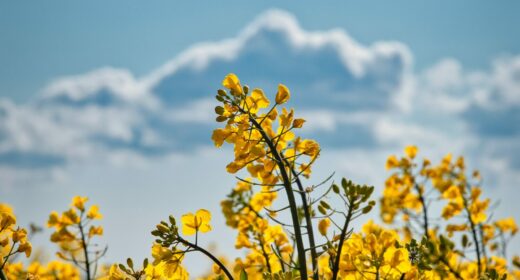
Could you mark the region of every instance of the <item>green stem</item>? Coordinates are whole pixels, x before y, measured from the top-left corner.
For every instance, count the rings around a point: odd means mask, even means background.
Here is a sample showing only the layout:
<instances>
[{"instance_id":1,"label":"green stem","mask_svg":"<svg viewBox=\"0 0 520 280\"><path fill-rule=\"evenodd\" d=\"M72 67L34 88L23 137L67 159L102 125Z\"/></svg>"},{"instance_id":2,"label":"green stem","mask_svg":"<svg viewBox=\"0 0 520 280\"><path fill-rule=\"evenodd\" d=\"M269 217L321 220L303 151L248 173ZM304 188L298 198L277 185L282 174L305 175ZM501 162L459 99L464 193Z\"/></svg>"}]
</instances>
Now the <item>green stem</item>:
<instances>
[{"instance_id":1,"label":"green stem","mask_svg":"<svg viewBox=\"0 0 520 280\"><path fill-rule=\"evenodd\" d=\"M305 193L297 172L291 167L291 172L296 179L296 183L300 192L300 194L303 206L306 223L306 228L308 235L309 243L311 254L313 273L313 280L319 280L317 263L318 255L316 250L315 241L311 219L311 215L309 211L309 207L307 202ZM286 159L285 161L288 166L292 166L288 162Z\"/></svg>"},{"instance_id":2,"label":"green stem","mask_svg":"<svg viewBox=\"0 0 520 280\"><path fill-rule=\"evenodd\" d=\"M268 271L271 275L272 271L271 266L269 261L269 257L264 247L264 245L261 239L263 237L259 237L258 239L260 244L260 246L262 249L262 253L264 258L266 262L266 265L268 269Z\"/></svg>"},{"instance_id":3,"label":"green stem","mask_svg":"<svg viewBox=\"0 0 520 280\"><path fill-rule=\"evenodd\" d=\"M222 262L212 254L203 248L186 240L181 238L180 241L186 245L202 253L212 260L214 263L218 265L230 280L234 280L233 276L232 275Z\"/></svg>"},{"instance_id":4,"label":"green stem","mask_svg":"<svg viewBox=\"0 0 520 280\"><path fill-rule=\"evenodd\" d=\"M456 278L460 280L464 280L458 271L457 271L452 267L451 266L447 260L446 259L444 255L440 260Z\"/></svg>"},{"instance_id":5,"label":"green stem","mask_svg":"<svg viewBox=\"0 0 520 280\"><path fill-rule=\"evenodd\" d=\"M7 280L7 279L2 270L0 270L0 280Z\"/></svg>"},{"instance_id":6,"label":"green stem","mask_svg":"<svg viewBox=\"0 0 520 280\"><path fill-rule=\"evenodd\" d=\"M350 200L349 203L349 208L344 227L342 229L337 251L333 267L333 273L332 280L336 280L338 275L341 253L343 244L346 238L346 235L349 224L352 217L354 206L353 207L354 200Z\"/></svg>"},{"instance_id":7,"label":"green stem","mask_svg":"<svg viewBox=\"0 0 520 280\"><path fill-rule=\"evenodd\" d=\"M297 210L297 206L291 185L291 182L285 168L284 162L280 155L277 151L275 146L270 138L253 116L250 116L250 120L253 124L258 130L261 134L268 146L278 166L283 180L284 186L287 196L289 203L290 209L294 230L296 240L296 244L298 253L298 259L300 275L300 279L307 280L307 272L305 250L303 242Z\"/></svg>"},{"instance_id":8,"label":"green stem","mask_svg":"<svg viewBox=\"0 0 520 280\"><path fill-rule=\"evenodd\" d=\"M417 184L415 184L414 187L417 192L419 196L419 200L420 200L423 212L423 221L424 235L429 241L429 228L428 215L427 208L426 204L425 199L421 190Z\"/></svg>"},{"instance_id":9,"label":"green stem","mask_svg":"<svg viewBox=\"0 0 520 280\"><path fill-rule=\"evenodd\" d=\"M468 202L466 198L466 197L463 196L464 209L465 209L470 225L473 241L475 245L477 258L478 275L480 279L481 272L482 272L480 242L479 244L478 237L476 227L476 225L471 216L471 213L468 206Z\"/></svg>"},{"instance_id":10,"label":"green stem","mask_svg":"<svg viewBox=\"0 0 520 280\"><path fill-rule=\"evenodd\" d=\"M82 247L83 245L83 251L85 259L85 263L86 267L85 266L86 272L87 280L91 280L90 264L87 247L84 231L83 226L80 221L79 225L78 223L79 228L81 237Z\"/></svg>"}]
</instances>

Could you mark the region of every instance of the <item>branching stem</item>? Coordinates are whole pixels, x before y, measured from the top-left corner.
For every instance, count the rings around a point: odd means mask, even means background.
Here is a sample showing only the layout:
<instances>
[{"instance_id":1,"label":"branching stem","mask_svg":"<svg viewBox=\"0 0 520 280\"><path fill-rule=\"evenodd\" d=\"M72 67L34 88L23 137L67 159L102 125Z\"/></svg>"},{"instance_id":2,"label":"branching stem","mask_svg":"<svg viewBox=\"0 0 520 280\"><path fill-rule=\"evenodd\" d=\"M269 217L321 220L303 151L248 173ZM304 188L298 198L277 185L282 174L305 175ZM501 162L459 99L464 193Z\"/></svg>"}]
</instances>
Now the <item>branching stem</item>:
<instances>
[{"instance_id":1,"label":"branching stem","mask_svg":"<svg viewBox=\"0 0 520 280\"><path fill-rule=\"evenodd\" d=\"M342 248L344 242L346 238L347 230L353 214L354 208L354 200L350 198L349 205L348 209L349 208L345 223L342 229L341 235L339 241L338 248L333 266L333 273L332 280L336 280L338 275Z\"/></svg>"}]
</instances>

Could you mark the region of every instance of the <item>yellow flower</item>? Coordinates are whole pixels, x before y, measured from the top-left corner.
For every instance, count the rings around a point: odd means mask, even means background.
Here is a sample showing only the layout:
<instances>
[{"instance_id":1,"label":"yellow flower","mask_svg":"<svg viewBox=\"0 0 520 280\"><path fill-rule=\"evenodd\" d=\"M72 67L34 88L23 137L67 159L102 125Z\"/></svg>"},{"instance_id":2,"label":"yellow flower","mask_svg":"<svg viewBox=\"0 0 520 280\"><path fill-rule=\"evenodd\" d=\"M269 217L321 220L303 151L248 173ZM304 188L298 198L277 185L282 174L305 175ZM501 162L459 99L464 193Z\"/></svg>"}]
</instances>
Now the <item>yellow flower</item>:
<instances>
[{"instance_id":1,"label":"yellow flower","mask_svg":"<svg viewBox=\"0 0 520 280\"><path fill-rule=\"evenodd\" d=\"M103 235L103 228L100 226L91 226L89 230L88 237L89 235L89 239L90 238L96 235L100 235L99 236Z\"/></svg>"},{"instance_id":2,"label":"yellow flower","mask_svg":"<svg viewBox=\"0 0 520 280\"><path fill-rule=\"evenodd\" d=\"M201 209L196 212L195 216L193 213L187 213L181 217L182 225L183 225L182 230L184 235L192 235L199 231L204 233L211 231L211 226L209 223L211 219L211 213L207 210Z\"/></svg>"},{"instance_id":3,"label":"yellow flower","mask_svg":"<svg viewBox=\"0 0 520 280\"><path fill-rule=\"evenodd\" d=\"M102 219L103 215L99 213L99 209L98 205L92 205L89 210L87 214L87 218L94 219Z\"/></svg>"},{"instance_id":4,"label":"yellow flower","mask_svg":"<svg viewBox=\"0 0 520 280\"><path fill-rule=\"evenodd\" d=\"M26 239L27 235L27 231L24 229L18 229L12 233L12 238L13 242L25 241L24 240Z\"/></svg>"},{"instance_id":5,"label":"yellow flower","mask_svg":"<svg viewBox=\"0 0 520 280\"><path fill-rule=\"evenodd\" d=\"M65 212L63 212L63 217L62 215L61 222L65 225L70 225L77 224L80 222L80 218L77 214L75 210L72 208Z\"/></svg>"},{"instance_id":6,"label":"yellow flower","mask_svg":"<svg viewBox=\"0 0 520 280\"><path fill-rule=\"evenodd\" d=\"M24 243L20 243L20 244L17 251L20 252L24 252L27 258L28 257L30 256L32 251L32 247L31 243L27 242L22 242Z\"/></svg>"},{"instance_id":7,"label":"yellow flower","mask_svg":"<svg viewBox=\"0 0 520 280\"><path fill-rule=\"evenodd\" d=\"M152 256L154 259L153 266L149 265L146 269L146 273L150 276L150 274L157 275L162 275L167 277L167 279L188 279L188 274L181 264L184 254L181 254L179 250L174 249L173 251L158 244L154 244L152 248ZM151 278L154 279L165 279L163 278Z\"/></svg>"},{"instance_id":8,"label":"yellow flower","mask_svg":"<svg viewBox=\"0 0 520 280\"><path fill-rule=\"evenodd\" d=\"M411 264L409 258L409 254L407 250L403 248L396 249L395 247L390 247L385 251L384 256L385 264L390 266L391 268L396 269L401 273L405 273L409 271L411 268Z\"/></svg>"},{"instance_id":9,"label":"yellow flower","mask_svg":"<svg viewBox=\"0 0 520 280\"><path fill-rule=\"evenodd\" d=\"M282 104L288 101L290 97L290 92L288 88L284 85L283 84L279 84L278 87L278 92L277 92L275 100L277 104Z\"/></svg>"},{"instance_id":10,"label":"yellow flower","mask_svg":"<svg viewBox=\"0 0 520 280\"><path fill-rule=\"evenodd\" d=\"M294 119L293 123L293 127L296 128L301 128L305 122L305 120L300 118L296 119Z\"/></svg>"},{"instance_id":11,"label":"yellow flower","mask_svg":"<svg viewBox=\"0 0 520 280\"><path fill-rule=\"evenodd\" d=\"M248 109L253 114L257 113L259 109L267 108L268 107L270 102L269 101L262 90L257 88L256 88L252 91L251 95L246 98L245 105Z\"/></svg>"},{"instance_id":12,"label":"yellow flower","mask_svg":"<svg viewBox=\"0 0 520 280\"><path fill-rule=\"evenodd\" d=\"M454 185L452 185L446 190L442 193L443 198L455 200L459 198L463 198L461 196L460 188L458 186Z\"/></svg>"},{"instance_id":13,"label":"yellow flower","mask_svg":"<svg viewBox=\"0 0 520 280\"><path fill-rule=\"evenodd\" d=\"M3 228L8 228L16 223L16 219L15 216L10 213L5 212L1 212L3 213L0 213L0 228L5 229Z\"/></svg>"},{"instance_id":14,"label":"yellow flower","mask_svg":"<svg viewBox=\"0 0 520 280\"><path fill-rule=\"evenodd\" d=\"M240 81L236 75L232 73L231 73L227 75L222 82L222 86L231 90L232 94L236 95L240 95L243 94L243 91Z\"/></svg>"},{"instance_id":15,"label":"yellow flower","mask_svg":"<svg viewBox=\"0 0 520 280\"><path fill-rule=\"evenodd\" d=\"M59 215L56 211L52 211L50 215L48 220L47 225L50 229L50 227L59 226L60 224L60 220Z\"/></svg>"},{"instance_id":16,"label":"yellow flower","mask_svg":"<svg viewBox=\"0 0 520 280\"><path fill-rule=\"evenodd\" d=\"M399 166L399 162L396 156L394 155L392 155L387 159L386 164L386 168L387 170L398 167Z\"/></svg>"},{"instance_id":17,"label":"yellow flower","mask_svg":"<svg viewBox=\"0 0 520 280\"><path fill-rule=\"evenodd\" d=\"M221 147L224 142L232 133L233 132L229 129L225 128L226 129L219 129L221 128L213 130L212 139L213 140L216 147Z\"/></svg>"},{"instance_id":18,"label":"yellow flower","mask_svg":"<svg viewBox=\"0 0 520 280\"><path fill-rule=\"evenodd\" d=\"M415 158L416 155L418 151L418 148L415 146L412 145L405 147L405 153L407 157L411 159Z\"/></svg>"},{"instance_id":19,"label":"yellow flower","mask_svg":"<svg viewBox=\"0 0 520 280\"><path fill-rule=\"evenodd\" d=\"M330 226L331 222L329 218L321 219L318 225L318 228L321 235L325 236L327 233L327 231Z\"/></svg>"},{"instance_id":20,"label":"yellow flower","mask_svg":"<svg viewBox=\"0 0 520 280\"><path fill-rule=\"evenodd\" d=\"M510 217L508 218L502 219L495 222L495 225L503 232L511 231L511 234L515 235L518 230L518 227L515 222L514 218Z\"/></svg>"},{"instance_id":21,"label":"yellow flower","mask_svg":"<svg viewBox=\"0 0 520 280\"><path fill-rule=\"evenodd\" d=\"M84 206L85 202L89 199L86 197L76 196L74 197L73 197L71 206L76 207L78 210L83 211L85 210Z\"/></svg>"}]
</instances>

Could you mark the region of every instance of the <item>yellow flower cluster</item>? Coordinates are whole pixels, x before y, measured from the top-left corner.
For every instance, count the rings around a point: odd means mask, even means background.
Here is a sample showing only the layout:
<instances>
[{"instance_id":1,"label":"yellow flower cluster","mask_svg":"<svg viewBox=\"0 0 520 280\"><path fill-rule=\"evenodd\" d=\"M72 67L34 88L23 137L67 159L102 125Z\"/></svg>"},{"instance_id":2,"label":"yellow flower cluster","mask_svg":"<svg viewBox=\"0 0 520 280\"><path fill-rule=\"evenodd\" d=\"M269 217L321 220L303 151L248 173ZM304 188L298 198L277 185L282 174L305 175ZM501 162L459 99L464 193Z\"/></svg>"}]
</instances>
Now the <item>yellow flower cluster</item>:
<instances>
[{"instance_id":1,"label":"yellow flower cluster","mask_svg":"<svg viewBox=\"0 0 520 280\"><path fill-rule=\"evenodd\" d=\"M400 242L397 232L390 230L385 230L370 221L364 225L362 233L354 233L344 244L343 253L341 257L340 268L340 276L344 279L399 279L404 274L408 273L412 268L408 252Z\"/></svg>"},{"instance_id":2,"label":"yellow flower cluster","mask_svg":"<svg viewBox=\"0 0 520 280\"><path fill-rule=\"evenodd\" d=\"M9 260L19 253L23 253L27 257L31 256L32 249L32 245L27 239L27 230L16 225L17 221L12 209L9 205L0 203L0 271L4 268Z\"/></svg>"},{"instance_id":3,"label":"yellow flower cluster","mask_svg":"<svg viewBox=\"0 0 520 280\"><path fill-rule=\"evenodd\" d=\"M58 244L61 249L56 253L60 259L71 262L81 267L86 273L88 278L95 277L97 262L106 253L106 248L101 250L94 250L93 238L97 236L103 235L103 227L92 225L93 221L102 219L103 216L99 213L99 207L93 204L87 211L86 204L88 197L77 196L73 198L69 209L60 214L54 211L49 215L47 227L55 229L50 238L51 242Z\"/></svg>"},{"instance_id":4,"label":"yellow flower cluster","mask_svg":"<svg viewBox=\"0 0 520 280\"><path fill-rule=\"evenodd\" d=\"M263 185L271 186L282 180L281 175L276 173L280 166L275 161L280 160L286 161L289 166L298 166L298 171L308 177L311 171L310 165L316 160L320 150L319 145L314 140L297 138L292 130L303 127L305 120L294 117L294 109L288 110L282 107L282 113L278 113L277 106L287 102L290 97L290 93L286 86L280 84L276 95L275 102L266 113L260 113L261 109L269 108L270 102L261 89L256 88L250 93L248 87L242 87L237 76L230 73L223 81L222 85L231 91L229 95L223 90L219 90L217 98L224 106L218 106L215 110L218 115L217 121L228 121L225 127L214 130L212 139L218 148L225 142L234 144L235 160L227 165L227 172L235 173L245 167L251 176L259 180ZM309 159L305 162L296 162L306 155ZM279 155L280 159L273 157L272 150ZM277 119L278 126L274 127Z\"/></svg>"},{"instance_id":5,"label":"yellow flower cluster","mask_svg":"<svg viewBox=\"0 0 520 280\"><path fill-rule=\"evenodd\" d=\"M5 277L6 275L7 279L18 280L34 279L45 280L55 280L59 279L76 280L80 280L81 276L80 272L78 268L71 264L63 262L56 260L50 262L46 265L42 265L40 262L34 261L29 264L27 268L21 263L8 263L4 269Z\"/></svg>"},{"instance_id":6,"label":"yellow flower cluster","mask_svg":"<svg viewBox=\"0 0 520 280\"><path fill-rule=\"evenodd\" d=\"M511 237L517 233L518 229L513 218L491 221L489 211L490 200L481 198L482 190L480 186L481 182L479 172L475 170L469 177L466 173L466 166L464 158L460 157L454 161L451 154L446 155L438 165L432 165L429 159L424 159L418 164L415 160L418 150L414 145L405 148L405 157L389 156L385 167L393 172L386 181L383 196L381 200L381 216L384 222L401 224L406 240L423 237L429 242L430 250L426 251L429 257L428 261L433 268L432 277L448 276L457 279L476 279L496 273L498 275L515 275L519 274L513 263L509 270L505 259L507 243ZM434 202L443 208L440 214L442 221L438 221L437 217L427 211ZM442 236L442 226L448 238L458 237L462 240L460 246ZM403 217L401 223L395 220L397 216Z\"/></svg>"},{"instance_id":7,"label":"yellow flower cluster","mask_svg":"<svg viewBox=\"0 0 520 280\"><path fill-rule=\"evenodd\" d=\"M197 242L199 233L205 233L211 231L211 213L205 209L199 209L195 214L191 213L187 213L181 217L182 231L182 235L189 236L195 235L195 243L190 242L183 237L179 235L179 231L174 217L169 216L169 223L163 221L156 226L156 230L152 231L152 235L158 238L152 246L151 254L153 259L153 263L149 263L147 258L143 263L142 269L134 269L133 261L128 258L126 267L121 264L116 264L112 265L105 280L123 280L130 279L165 280L169 279L182 280L189 279L189 274L182 264L185 254L189 251L194 251L198 250L206 254L210 253L198 246Z\"/></svg>"}]
</instances>

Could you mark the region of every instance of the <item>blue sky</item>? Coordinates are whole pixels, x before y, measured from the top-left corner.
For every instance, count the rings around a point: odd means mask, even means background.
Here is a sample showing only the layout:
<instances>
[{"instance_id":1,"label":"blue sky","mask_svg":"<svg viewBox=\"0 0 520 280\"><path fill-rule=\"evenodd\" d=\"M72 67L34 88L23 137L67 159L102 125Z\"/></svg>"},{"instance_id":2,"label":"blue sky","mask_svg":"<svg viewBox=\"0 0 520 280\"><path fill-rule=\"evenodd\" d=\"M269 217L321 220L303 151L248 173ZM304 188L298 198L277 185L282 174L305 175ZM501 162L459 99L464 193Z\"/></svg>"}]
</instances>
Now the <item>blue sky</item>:
<instances>
[{"instance_id":1,"label":"blue sky","mask_svg":"<svg viewBox=\"0 0 520 280\"><path fill-rule=\"evenodd\" d=\"M414 50L416 68L421 69L444 57L455 57L470 69L488 67L490 60L498 54L520 52L520 38L515 34L520 23L517 13L520 9L519 1L501 1L500 5L487 1L420 1L329 1L325 4L309 1L301 5L293 5L289 2L271 1L244 2L240 1L154 1L144 5L138 1L97 1L79 2L59 1L34 3L22 1L0 3L0 34L2 41L0 48L0 94L18 101L25 101L50 80L57 76L79 73L106 65L128 68L137 74L145 74L190 45L202 41L210 41L232 36L259 13L269 8L278 7L289 11L297 16L304 28L313 29L343 28L357 40L366 44L379 40L400 40Z\"/></svg>"},{"instance_id":2,"label":"blue sky","mask_svg":"<svg viewBox=\"0 0 520 280\"><path fill-rule=\"evenodd\" d=\"M151 239L148 233L160 219L205 207L215 213L215 225L223 224L218 204L234 184L233 178L224 170L233 155L229 149L216 150L210 140L211 130L215 128L212 96L226 73L235 72L247 83L273 93L278 83L285 83L292 91L291 107L308 120L302 133L319 141L324 149L315 173L314 183L333 173L376 186L376 193L381 193L385 175L384 165L387 155L401 153L404 146L417 143L422 154L435 160L450 152L467 156L471 168L481 169L486 179L485 193L502 200L496 216L505 217L520 211L515 199L520 178L520 40L516 34L518 2L504 1L500 6L482 2L460 1L443 5L398 1L379 3L365 0L362 5L331 1L327 6L310 3L294 7L267 1L246 5L241 2L179 3L156 1L146 5L128 1L74 3L64 2L0 5L0 199L14 206L21 223L37 222L43 224L49 211L64 209L73 195L86 195L99 204L105 216L106 240L110 245L107 261L119 261L129 256L139 259L148 255ZM222 252L233 244L233 233L222 226L215 229L205 242L218 241ZM36 241L45 244L46 236L42 235ZM517 240L511 248L520 248Z\"/></svg>"}]
</instances>

